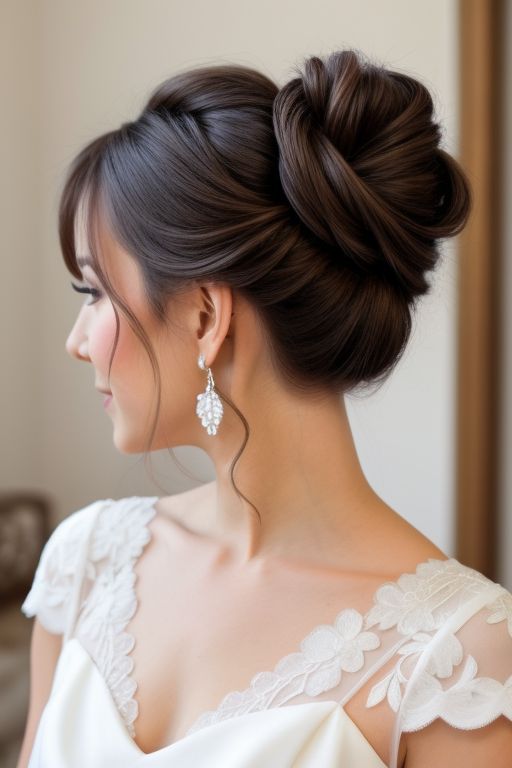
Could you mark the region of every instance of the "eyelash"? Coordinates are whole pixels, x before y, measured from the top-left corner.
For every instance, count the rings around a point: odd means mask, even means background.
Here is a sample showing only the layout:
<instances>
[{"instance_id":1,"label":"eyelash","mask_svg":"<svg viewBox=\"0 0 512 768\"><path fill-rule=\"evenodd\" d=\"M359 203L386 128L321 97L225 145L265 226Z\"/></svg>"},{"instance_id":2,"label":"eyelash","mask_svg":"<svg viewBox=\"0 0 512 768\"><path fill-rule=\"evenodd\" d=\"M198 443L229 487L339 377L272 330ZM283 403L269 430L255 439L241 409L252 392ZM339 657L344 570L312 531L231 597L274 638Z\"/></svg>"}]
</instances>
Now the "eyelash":
<instances>
[{"instance_id":1,"label":"eyelash","mask_svg":"<svg viewBox=\"0 0 512 768\"><path fill-rule=\"evenodd\" d=\"M94 296L96 300L87 302L87 306L94 304L100 298L101 294L97 289L86 287L80 287L73 283L71 283L72 288L76 291L80 293L85 293L90 294L93 298Z\"/></svg>"}]
</instances>

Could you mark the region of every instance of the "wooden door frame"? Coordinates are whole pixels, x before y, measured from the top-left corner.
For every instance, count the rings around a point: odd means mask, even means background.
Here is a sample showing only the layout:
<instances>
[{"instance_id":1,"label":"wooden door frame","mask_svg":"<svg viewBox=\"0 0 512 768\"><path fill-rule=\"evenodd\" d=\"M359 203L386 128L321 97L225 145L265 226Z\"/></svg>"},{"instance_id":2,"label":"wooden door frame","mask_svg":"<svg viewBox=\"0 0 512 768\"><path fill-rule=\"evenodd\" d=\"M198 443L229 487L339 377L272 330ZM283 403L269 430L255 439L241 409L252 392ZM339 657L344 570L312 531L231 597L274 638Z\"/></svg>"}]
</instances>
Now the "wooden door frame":
<instances>
[{"instance_id":1,"label":"wooden door frame","mask_svg":"<svg viewBox=\"0 0 512 768\"><path fill-rule=\"evenodd\" d=\"M468 223L458 238L458 299L456 413L456 558L497 581L499 571L498 554L501 423L500 413L503 394L501 390L503 353L500 291L503 271L502 260L503 181L502 177L504 52L503 30L506 0L459 0L458 9L459 32L460 142L459 159L470 180L473 194L473 209Z\"/></svg>"}]
</instances>

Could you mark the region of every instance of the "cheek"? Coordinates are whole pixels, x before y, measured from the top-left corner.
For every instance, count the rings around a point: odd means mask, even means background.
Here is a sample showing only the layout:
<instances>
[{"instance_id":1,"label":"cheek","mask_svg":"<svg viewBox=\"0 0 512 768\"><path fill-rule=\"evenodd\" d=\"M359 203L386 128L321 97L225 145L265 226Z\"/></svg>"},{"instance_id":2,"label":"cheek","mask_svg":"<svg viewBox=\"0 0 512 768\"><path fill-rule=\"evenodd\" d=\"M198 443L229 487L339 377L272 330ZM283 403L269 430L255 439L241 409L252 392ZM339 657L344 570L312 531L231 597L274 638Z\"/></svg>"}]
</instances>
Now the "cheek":
<instances>
[{"instance_id":1,"label":"cheek","mask_svg":"<svg viewBox=\"0 0 512 768\"><path fill-rule=\"evenodd\" d=\"M90 354L92 361L99 372L98 379L111 388L117 403L127 412L134 408L139 411L141 403L146 403L148 391L151 385L150 370L142 345L124 317L119 318L119 333L116 341L117 324L114 310L105 311L104 315L97 318L97 322L90 338ZM113 358L109 377L109 367L112 354Z\"/></svg>"},{"instance_id":2,"label":"cheek","mask_svg":"<svg viewBox=\"0 0 512 768\"><path fill-rule=\"evenodd\" d=\"M100 373L101 378L100 381L104 386L108 386L108 371L109 363L113 348L116 334L116 320L113 311L111 312L105 312L103 316L98 317L97 321L89 337L89 354L94 365ZM113 367L114 366L119 347L119 339L114 359Z\"/></svg>"}]
</instances>

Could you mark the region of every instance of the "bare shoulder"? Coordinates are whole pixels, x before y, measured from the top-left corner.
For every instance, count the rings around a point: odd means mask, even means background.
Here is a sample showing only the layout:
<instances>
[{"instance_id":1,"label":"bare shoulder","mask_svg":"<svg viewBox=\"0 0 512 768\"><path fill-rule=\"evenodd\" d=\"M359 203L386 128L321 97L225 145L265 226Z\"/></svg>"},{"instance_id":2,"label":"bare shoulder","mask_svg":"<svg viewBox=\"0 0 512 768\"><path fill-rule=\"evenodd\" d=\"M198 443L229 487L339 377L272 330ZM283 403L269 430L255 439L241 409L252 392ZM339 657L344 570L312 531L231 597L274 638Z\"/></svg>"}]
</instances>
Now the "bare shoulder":
<instances>
[{"instance_id":1,"label":"bare shoulder","mask_svg":"<svg viewBox=\"0 0 512 768\"><path fill-rule=\"evenodd\" d=\"M361 552L356 554L366 563L371 562L372 571L376 574L382 574L397 577L403 573L414 573L418 565L430 559L446 560L449 556L430 539L401 515L382 500L378 498L371 506L368 513L367 522L362 529L361 538Z\"/></svg>"}]
</instances>

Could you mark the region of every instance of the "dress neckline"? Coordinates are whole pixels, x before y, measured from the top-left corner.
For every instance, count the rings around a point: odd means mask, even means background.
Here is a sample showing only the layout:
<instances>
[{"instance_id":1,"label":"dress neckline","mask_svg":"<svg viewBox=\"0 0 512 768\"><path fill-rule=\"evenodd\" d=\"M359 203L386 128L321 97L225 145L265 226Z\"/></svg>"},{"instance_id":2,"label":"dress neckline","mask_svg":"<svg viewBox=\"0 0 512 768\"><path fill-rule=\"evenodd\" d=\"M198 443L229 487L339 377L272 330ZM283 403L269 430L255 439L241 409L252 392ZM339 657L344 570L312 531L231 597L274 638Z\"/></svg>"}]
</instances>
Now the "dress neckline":
<instances>
[{"instance_id":1,"label":"dress neckline","mask_svg":"<svg viewBox=\"0 0 512 768\"><path fill-rule=\"evenodd\" d=\"M378 624L380 630L396 625L398 630L403 636L400 644L406 641L414 631L413 624L423 609L420 596L426 580L446 569L492 584L486 577L461 563L453 557L438 558L430 557L416 564L414 570L402 573L396 578L381 582L374 590L367 610L362 613L348 606L339 609L330 624L325 622L316 625L297 643L293 649L279 660L272 671L266 670L256 672L242 691L236 690L225 693L214 710L207 710L198 716L183 735L166 746L146 753L135 741L135 729L131 722L127 724L119 713L127 736L140 756L152 756L180 743L205 727L240 716L235 708L244 709L246 714L270 709L264 706L259 709L247 711L247 701L254 693L255 685L280 673L290 659L301 655L309 638L323 628L335 629L339 621L345 624L348 620L351 625L348 631L364 641L361 646L364 651L376 648L380 643L372 645L372 636L377 636L368 629ZM158 511L155 506L160 497L155 496L145 497L136 496L121 500L128 503L134 512L140 513L139 542L135 548L138 557L144 547L151 539L149 524ZM384 609L378 602L378 595L388 588L407 595L404 605ZM130 652L135 643L135 637L124 628L129 624L129 619L122 625L118 625L117 630L127 636L129 650L124 653L132 671L133 661ZM135 613L139 604L135 578L131 586L132 617ZM138 711L138 703L133 695L123 709L136 713L132 719L136 722ZM138 683L127 675L127 682L135 694ZM416 602L410 599L416 589L418 595ZM261 685L257 695L261 701ZM365 666L363 653L361 665ZM137 557L132 558L133 566ZM277 707L288 706L281 703ZM113 704L115 700L110 691ZM102 676L100 668L97 672ZM359 624L354 628L354 622Z\"/></svg>"},{"instance_id":2,"label":"dress neckline","mask_svg":"<svg viewBox=\"0 0 512 768\"><path fill-rule=\"evenodd\" d=\"M317 624L303 637L296 644L294 648L279 660L272 671L268 670L259 671L253 674L247 685L244 689L230 691L224 694L215 708L202 712L189 727L182 736L172 742L168 746L176 744L207 726L239 715L225 712L232 709L231 704L238 701L243 697L250 696L255 687L265 676L278 674L290 657L300 654L309 637L319 630L325 627L334 628L338 619L343 612L351 612L350 618L356 618L355 613L361 616L363 624L359 632L358 637L364 636L367 641L373 633L365 631L366 620L375 607L377 592L384 587L390 586L395 587L403 578L411 580L419 579L420 573L426 569L431 573L446 567L450 564L456 567L466 568L453 557L447 557L442 559L430 557L416 564L414 571L401 573L399 577L379 583L373 592L370 605L364 613L357 611L349 606L345 606L338 610L331 623L323 622ZM160 514L155 505L161 498L157 496L143 497L137 496L132 500L141 502L144 510L143 525L148 535L145 540L151 539L149 524L156 514ZM135 740L136 733L130 734L127 728L126 733L141 755L148 756L162 751L165 747L145 753ZM136 612L139 602L136 590L137 585L133 584L133 598ZM125 630L125 634L129 634L135 644L135 638ZM138 702L133 698L136 705L138 715Z\"/></svg>"},{"instance_id":3,"label":"dress neckline","mask_svg":"<svg viewBox=\"0 0 512 768\"><path fill-rule=\"evenodd\" d=\"M270 710L261 710L242 713L202 728L192 732L188 731L182 736L152 751L146 752L139 746L128 730L104 677L92 656L77 637L71 637L65 644L63 651L59 658L59 667L62 663L61 658L77 651L92 671L103 693L113 720L121 738L140 760L155 760L167 753L171 753L182 748L207 728L212 729L225 728L229 730L234 722L247 718L251 719L268 717ZM325 710L327 716L337 711L340 717L346 720L352 729L356 730L359 736L368 748L385 768L385 765L373 746L348 714L343 705L333 699L325 699L320 701L311 701L277 707L273 711L286 709L309 710ZM45 711L51 704L51 698L46 702ZM284 718L290 713L285 713Z\"/></svg>"}]
</instances>

